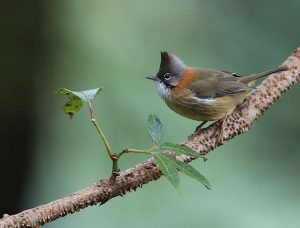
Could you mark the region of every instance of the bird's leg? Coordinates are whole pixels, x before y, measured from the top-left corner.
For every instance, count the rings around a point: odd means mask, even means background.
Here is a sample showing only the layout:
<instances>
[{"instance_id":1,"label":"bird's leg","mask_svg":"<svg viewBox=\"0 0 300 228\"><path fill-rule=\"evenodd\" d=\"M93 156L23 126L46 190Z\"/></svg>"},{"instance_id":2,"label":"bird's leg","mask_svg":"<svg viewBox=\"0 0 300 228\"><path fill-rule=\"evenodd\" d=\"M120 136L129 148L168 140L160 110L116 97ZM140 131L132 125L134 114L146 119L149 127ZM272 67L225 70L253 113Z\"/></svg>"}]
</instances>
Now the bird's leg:
<instances>
[{"instance_id":1,"label":"bird's leg","mask_svg":"<svg viewBox=\"0 0 300 228\"><path fill-rule=\"evenodd\" d=\"M197 132L201 132L202 128L208 121L204 121L198 126L197 126L196 130Z\"/></svg>"},{"instance_id":2,"label":"bird's leg","mask_svg":"<svg viewBox=\"0 0 300 228\"><path fill-rule=\"evenodd\" d=\"M221 143L222 145L224 141L223 140L223 132L224 126L227 118L227 114L222 120L222 123L221 123L219 131L216 133L217 139L216 143Z\"/></svg>"}]
</instances>

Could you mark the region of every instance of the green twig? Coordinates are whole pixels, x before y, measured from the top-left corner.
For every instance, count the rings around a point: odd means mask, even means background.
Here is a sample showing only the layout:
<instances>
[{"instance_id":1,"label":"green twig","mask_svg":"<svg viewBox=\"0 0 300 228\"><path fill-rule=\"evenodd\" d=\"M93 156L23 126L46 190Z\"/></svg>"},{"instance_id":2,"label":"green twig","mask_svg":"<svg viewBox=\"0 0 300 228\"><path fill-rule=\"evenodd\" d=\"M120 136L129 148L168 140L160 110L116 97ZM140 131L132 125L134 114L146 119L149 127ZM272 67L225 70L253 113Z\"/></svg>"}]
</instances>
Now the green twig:
<instances>
[{"instance_id":1,"label":"green twig","mask_svg":"<svg viewBox=\"0 0 300 228\"><path fill-rule=\"evenodd\" d=\"M89 99L88 104L88 106L91 118L92 123L93 123L97 130L100 136L100 137L104 144L107 152L109 156L112 160L115 160L115 156L108 142L108 141L105 136L104 133L101 128L95 117L94 110L92 104L92 103Z\"/></svg>"},{"instance_id":2,"label":"green twig","mask_svg":"<svg viewBox=\"0 0 300 228\"><path fill-rule=\"evenodd\" d=\"M130 149L126 148L124 149L117 155L119 159L123 154L128 153L143 154L153 154L151 153L158 149L158 147L156 146L152 146L154 147L149 148L151 149L145 150Z\"/></svg>"},{"instance_id":3,"label":"green twig","mask_svg":"<svg viewBox=\"0 0 300 228\"><path fill-rule=\"evenodd\" d=\"M122 155L126 153L145 154L152 154L152 152L158 149L158 147L154 145L154 146L147 150L129 149L124 149L119 153L118 154L113 152L102 130L100 125L97 121L95 116L94 111L92 104L92 103L89 99L88 104L88 106L92 123L93 123L97 130L100 136L100 137L104 144L107 152L109 156L113 163L112 172L112 177L115 177L116 175L119 171L118 164L118 160Z\"/></svg>"}]
</instances>

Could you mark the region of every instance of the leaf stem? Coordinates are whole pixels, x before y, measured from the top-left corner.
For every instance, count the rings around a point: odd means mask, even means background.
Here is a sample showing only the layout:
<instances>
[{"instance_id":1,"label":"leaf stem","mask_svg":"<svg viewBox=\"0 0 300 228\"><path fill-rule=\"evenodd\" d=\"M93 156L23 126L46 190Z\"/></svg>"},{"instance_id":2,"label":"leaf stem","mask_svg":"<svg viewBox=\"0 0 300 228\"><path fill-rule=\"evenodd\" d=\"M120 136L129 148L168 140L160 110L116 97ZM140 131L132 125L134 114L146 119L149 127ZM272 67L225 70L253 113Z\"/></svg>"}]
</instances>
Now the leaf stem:
<instances>
[{"instance_id":1,"label":"leaf stem","mask_svg":"<svg viewBox=\"0 0 300 228\"><path fill-rule=\"evenodd\" d=\"M100 136L100 137L104 144L107 152L112 161L116 160L115 155L112 150L108 142L108 141L105 136L103 131L102 130L100 125L97 121L95 117L94 110L92 104L92 103L89 99L88 101L88 106L91 118L92 123L93 123L97 130Z\"/></svg>"},{"instance_id":2,"label":"leaf stem","mask_svg":"<svg viewBox=\"0 0 300 228\"><path fill-rule=\"evenodd\" d=\"M143 154L152 154L152 152L158 149L158 147L154 145L154 147L153 145L150 149L146 150L130 149L126 148L124 149L117 155L119 159L123 154L128 153Z\"/></svg>"}]
</instances>

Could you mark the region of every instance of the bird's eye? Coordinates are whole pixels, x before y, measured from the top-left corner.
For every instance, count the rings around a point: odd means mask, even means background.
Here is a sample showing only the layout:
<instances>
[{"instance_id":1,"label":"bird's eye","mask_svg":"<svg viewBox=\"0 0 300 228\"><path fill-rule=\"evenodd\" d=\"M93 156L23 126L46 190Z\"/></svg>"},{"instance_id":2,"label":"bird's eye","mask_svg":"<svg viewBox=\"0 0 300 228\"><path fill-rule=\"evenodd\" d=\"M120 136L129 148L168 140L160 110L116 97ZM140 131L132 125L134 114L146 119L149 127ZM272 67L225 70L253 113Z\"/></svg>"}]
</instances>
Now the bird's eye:
<instances>
[{"instance_id":1,"label":"bird's eye","mask_svg":"<svg viewBox=\"0 0 300 228\"><path fill-rule=\"evenodd\" d=\"M164 79L166 80L170 80L171 78L171 77L170 73L166 73L165 75L164 73Z\"/></svg>"}]
</instances>

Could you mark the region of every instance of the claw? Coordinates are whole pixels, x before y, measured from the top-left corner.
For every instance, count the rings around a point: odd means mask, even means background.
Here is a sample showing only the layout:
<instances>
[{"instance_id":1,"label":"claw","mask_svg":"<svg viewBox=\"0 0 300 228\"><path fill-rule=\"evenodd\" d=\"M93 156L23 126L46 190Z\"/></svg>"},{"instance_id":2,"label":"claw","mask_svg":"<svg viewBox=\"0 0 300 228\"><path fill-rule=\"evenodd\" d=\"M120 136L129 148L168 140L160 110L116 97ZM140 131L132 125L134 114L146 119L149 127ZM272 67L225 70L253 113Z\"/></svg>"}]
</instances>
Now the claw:
<instances>
[{"instance_id":1,"label":"claw","mask_svg":"<svg viewBox=\"0 0 300 228\"><path fill-rule=\"evenodd\" d=\"M202 127L209 121L204 121L198 126L197 127L195 131L197 132L201 132L202 131Z\"/></svg>"},{"instance_id":2,"label":"claw","mask_svg":"<svg viewBox=\"0 0 300 228\"><path fill-rule=\"evenodd\" d=\"M226 123L227 115L222 119L222 123L221 123L219 131L216 132L216 138L217 136L216 144L223 144L224 142L223 132L225 121Z\"/></svg>"}]
</instances>

